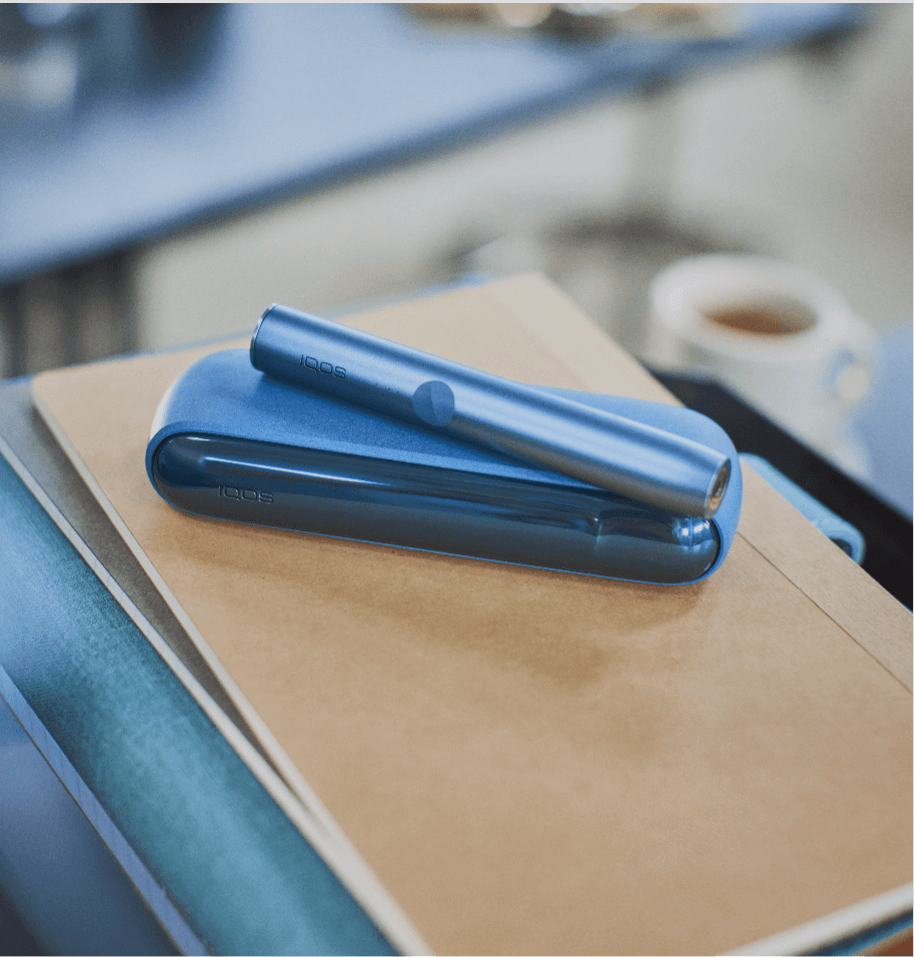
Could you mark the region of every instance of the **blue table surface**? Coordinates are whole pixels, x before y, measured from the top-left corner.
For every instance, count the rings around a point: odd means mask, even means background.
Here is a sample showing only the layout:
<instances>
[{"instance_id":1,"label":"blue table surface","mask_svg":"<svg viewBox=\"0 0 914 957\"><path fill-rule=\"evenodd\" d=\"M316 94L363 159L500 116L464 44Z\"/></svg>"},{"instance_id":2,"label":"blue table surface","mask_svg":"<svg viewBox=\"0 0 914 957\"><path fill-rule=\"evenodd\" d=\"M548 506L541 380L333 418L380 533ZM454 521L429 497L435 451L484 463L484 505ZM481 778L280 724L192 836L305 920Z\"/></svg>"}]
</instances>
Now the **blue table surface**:
<instances>
[{"instance_id":1,"label":"blue table surface","mask_svg":"<svg viewBox=\"0 0 914 957\"><path fill-rule=\"evenodd\" d=\"M122 52L107 81L77 100L72 113L55 117L0 116L0 283L139 243L269 200L352 178L437 149L473 142L513 124L527 123L590 98L627 90L652 80L742 60L782 46L855 25L863 4L746 4L735 34L715 39L642 39L625 35L599 42L573 42L539 34L430 29L395 4L237 4L219 10L202 64L177 82L129 77L128 52Z\"/></svg>"}]
</instances>

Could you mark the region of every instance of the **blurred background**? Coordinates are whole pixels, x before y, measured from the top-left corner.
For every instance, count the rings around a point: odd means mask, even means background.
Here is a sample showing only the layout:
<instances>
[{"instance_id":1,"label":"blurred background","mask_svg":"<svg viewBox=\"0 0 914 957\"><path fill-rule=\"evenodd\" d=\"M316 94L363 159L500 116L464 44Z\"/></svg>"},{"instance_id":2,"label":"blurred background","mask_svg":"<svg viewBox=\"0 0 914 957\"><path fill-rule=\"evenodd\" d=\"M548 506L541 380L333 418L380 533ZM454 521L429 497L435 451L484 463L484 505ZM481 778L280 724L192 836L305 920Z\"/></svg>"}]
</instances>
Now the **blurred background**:
<instances>
[{"instance_id":1,"label":"blurred background","mask_svg":"<svg viewBox=\"0 0 914 957\"><path fill-rule=\"evenodd\" d=\"M648 290L658 272L685 257L724 252L761 254L803 267L837 289L875 337L876 363L868 393L847 417L856 441L824 439L822 451L911 515L912 9L911 4L0 4L0 375L9 377L82 361L251 331L263 309L274 300L328 315L452 283L539 269L549 276L619 342L651 366Z\"/></svg>"}]
</instances>

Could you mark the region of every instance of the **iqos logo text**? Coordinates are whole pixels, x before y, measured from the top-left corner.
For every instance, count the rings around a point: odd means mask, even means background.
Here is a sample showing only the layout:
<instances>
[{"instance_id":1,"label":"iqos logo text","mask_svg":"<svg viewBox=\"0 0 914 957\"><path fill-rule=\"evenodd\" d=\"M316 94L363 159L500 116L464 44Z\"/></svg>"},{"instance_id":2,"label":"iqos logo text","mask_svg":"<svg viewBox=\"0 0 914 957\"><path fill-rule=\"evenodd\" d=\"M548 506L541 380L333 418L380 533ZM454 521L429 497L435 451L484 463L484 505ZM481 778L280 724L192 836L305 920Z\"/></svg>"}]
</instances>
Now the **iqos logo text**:
<instances>
[{"instance_id":1,"label":"iqos logo text","mask_svg":"<svg viewBox=\"0 0 914 957\"><path fill-rule=\"evenodd\" d=\"M344 367L332 365L330 362L318 360L316 357L302 355L300 359L300 365L317 372L337 377L343 379L346 377L346 371Z\"/></svg>"},{"instance_id":2,"label":"iqos logo text","mask_svg":"<svg viewBox=\"0 0 914 957\"><path fill-rule=\"evenodd\" d=\"M273 493L249 488L242 488L234 486L227 486L219 485L219 496L246 502L265 504L272 504L274 501Z\"/></svg>"}]
</instances>

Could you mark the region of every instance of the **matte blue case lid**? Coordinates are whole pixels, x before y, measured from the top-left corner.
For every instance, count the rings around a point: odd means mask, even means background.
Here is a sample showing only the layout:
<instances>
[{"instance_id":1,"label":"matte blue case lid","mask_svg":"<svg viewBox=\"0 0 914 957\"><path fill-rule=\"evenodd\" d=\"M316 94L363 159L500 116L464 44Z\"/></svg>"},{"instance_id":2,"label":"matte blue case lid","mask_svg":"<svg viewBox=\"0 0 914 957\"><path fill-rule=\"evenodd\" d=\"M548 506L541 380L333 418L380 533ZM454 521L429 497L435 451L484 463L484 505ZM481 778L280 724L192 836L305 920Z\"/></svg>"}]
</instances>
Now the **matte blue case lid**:
<instances>
[{"instance_id":1,"label":"matte blue case lid","mask_svg":"<svg viewBox=\"0 0 914 957\"><path fill-rule=\"evenodd\" d=\"M591 487L567 476L525 465L516 460L366 411L319 394L301 391L276 383L252 367L247 350L228 350L207 355L185 371L162 398L146 453L146 469L152 483L156 488L152 465L156 450L167 437L179 434L216 435L424 465L537 482L547 482L585 489ZM719 450L729 457L732 471L726 494L712 521L720 536L721 545L717 560L702 578L714 572L725 558L736 532L741 504L742 483L738 456L727 434L709 418L686 408L627 398L566 390L548 390L637 421L680 434Z\"/></svg>"}]
</instances>

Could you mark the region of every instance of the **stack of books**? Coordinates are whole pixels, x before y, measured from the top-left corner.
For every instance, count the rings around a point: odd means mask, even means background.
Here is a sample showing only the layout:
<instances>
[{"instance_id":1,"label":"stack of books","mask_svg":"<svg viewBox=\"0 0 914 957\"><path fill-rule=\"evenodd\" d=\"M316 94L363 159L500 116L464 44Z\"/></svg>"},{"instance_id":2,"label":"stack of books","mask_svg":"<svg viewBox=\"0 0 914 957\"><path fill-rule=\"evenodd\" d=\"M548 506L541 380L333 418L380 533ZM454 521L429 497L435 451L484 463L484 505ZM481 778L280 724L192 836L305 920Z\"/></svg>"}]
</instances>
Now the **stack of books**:
<instances>
[{"instance_id":1,"label":"stack of books","mask_svg":"<svg viewBox=\"0 0 914 957\"><path fill-rule=\"evenodd\" d=\"M911 926L911 615L758 476L746 468L740 526L725 565L707 580L678 588L637 584L206 519L172 509L154 492L144 469L144 453L157 405L177 375L220 344L43 373L18 400L33 437L46 426L54 439L4 444L22 479L74 542L130 625L116 648L96 634L97 683L120 661L120 687L97 695L95 722L120 730L123 760L86 752L84 774L178 912L208 949L222 950L438 953L847 953ZM669 394L544 278L528 276L453 291L347 317L352 326L521 382L670 402ZM53 725L55 705L38 714Z\"/></svg>"}]
</instances>

